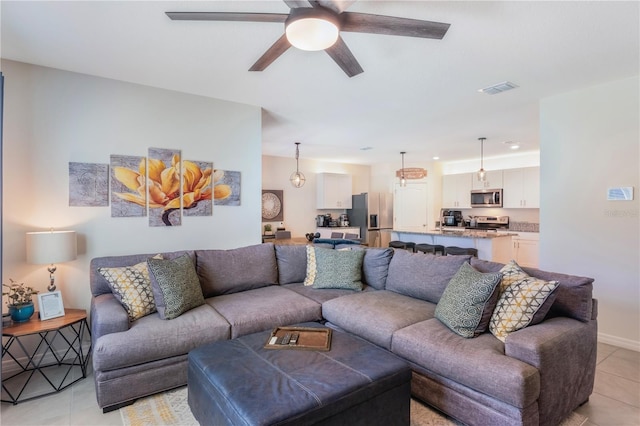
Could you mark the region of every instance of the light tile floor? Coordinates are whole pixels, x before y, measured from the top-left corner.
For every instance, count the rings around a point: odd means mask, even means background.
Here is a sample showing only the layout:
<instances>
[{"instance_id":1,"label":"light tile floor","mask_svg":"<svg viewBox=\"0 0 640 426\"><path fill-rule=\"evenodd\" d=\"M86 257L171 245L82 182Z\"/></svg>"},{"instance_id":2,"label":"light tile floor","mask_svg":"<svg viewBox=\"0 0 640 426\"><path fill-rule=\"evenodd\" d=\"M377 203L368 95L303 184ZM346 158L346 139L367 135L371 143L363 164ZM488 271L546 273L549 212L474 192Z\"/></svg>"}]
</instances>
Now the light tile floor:
<instances>
[{"instance_id":1,"label":"light tile floor","mask_svg":"<svg viewBox=\"0 0 640 426\"><path fill-rule=\"evenodd\" d=\"M587 403L576 410L589 419L585 426L640 426L640 353L605 344L598 344L598 360L594 392ZM96 404L94 387L91 375L60 393L15 405L2 403L0 411L0 423L4 426L43 425L122 426L122 421L118 410L104 415Z\"/></svg>"}]
</instances>

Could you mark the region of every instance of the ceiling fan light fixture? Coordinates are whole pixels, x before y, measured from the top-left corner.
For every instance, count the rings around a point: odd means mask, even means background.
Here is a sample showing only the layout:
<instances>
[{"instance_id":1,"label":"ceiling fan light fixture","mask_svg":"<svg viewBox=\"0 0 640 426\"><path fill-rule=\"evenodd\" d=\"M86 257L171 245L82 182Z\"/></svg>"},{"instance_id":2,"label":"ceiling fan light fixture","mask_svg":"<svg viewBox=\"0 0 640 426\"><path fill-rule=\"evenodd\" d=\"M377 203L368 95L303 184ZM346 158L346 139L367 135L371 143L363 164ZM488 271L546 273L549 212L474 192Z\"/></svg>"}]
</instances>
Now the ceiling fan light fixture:
<instances>
[{"instance_id":1,"label":"ceiling fan light fixture","mask_svg":"<svg viewBox=\"0 0 640 426\"><path fill-rule=\"evenodd\" d=\"M295 47L302 50L311 51L323 50L332 46L337 41L339 34L338 20L334 15L326 11L315 9L300 8L293 9L291 14L285 23L285 31L288 41Z\"/></svg>"}]
</instances>

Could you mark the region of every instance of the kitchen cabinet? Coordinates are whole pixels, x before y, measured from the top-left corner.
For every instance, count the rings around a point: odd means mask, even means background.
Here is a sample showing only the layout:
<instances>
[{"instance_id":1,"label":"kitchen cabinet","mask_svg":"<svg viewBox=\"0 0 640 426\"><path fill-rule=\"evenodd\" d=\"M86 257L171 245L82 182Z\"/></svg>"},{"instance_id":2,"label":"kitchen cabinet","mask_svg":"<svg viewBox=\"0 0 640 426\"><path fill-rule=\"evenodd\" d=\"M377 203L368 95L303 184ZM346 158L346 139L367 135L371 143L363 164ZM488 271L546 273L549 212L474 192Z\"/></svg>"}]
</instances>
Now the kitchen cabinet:
<instances>
[{"instance_id":1,"label":"kitchen cabinet","mask_svg":"<svg viewBox=\"0 0 640 426\"><path fill-rule=\"evenodd\" d=\"M539 234L533 233L520 233L516 236L512 237L512 243L513 247L512 254L513 259L521 266L528 267L538 268L539 262Z\"/></svg>"},{"instance_id":2,"label":"kitchen cabinet","mask_svg":"<svg viewBox=\"0 0 640 426\"><path fill-rule=\"evenodd\" d=\"M317 174L317 209L348 209L352 208L352 176L347 174L323 173Z\"/></svg>"},{"instance_id":3,"label":"kitchen cabinet","mask_svg":"<svg viewBox=\"0 0 640 426\"><path fill-rule=\"evenodd\" d=\"M477 173L473 173L472 184L472 190L493 189L498 189L503 188L503 170L494 170L492 171L486 171L485 177L486 177L485 181L479 181L477 178Z\"/></svg>"},{"instance_id":4,"label":"kitchen cabinet","mask_svg":"<svg viewBox=\"0 0 640 426\"><path fill-rule=\"evenodd\" d=\"M427 231L427 209L428 205L427 198L427 183L408 183L404 187L395 183L393 203L393 228L408 231Z\"/></svg>"},{"instance_id":5,"label":"kitchen cabinet","mask_svg":"<svg viewBox=\"0 0 640 426\"><path fill-rule=\"evenodd\" d=\"M504 170L503 203L503 207L508 208L540 208L540 171L539 167L528 167L526 168Z\"/></svg>"},{"instance_id":6,"label":"kitchen cabinet","mask_svg":"<svg viewBox=\"0 0 640 426\"><path fill-rule=\"evenodd\" d=\"M472 186L472 178L475 177L473 173L463 173L465 174L443 175L442 204L442 208L470 208L470 193Z\"/></svg>"}]
</instances>

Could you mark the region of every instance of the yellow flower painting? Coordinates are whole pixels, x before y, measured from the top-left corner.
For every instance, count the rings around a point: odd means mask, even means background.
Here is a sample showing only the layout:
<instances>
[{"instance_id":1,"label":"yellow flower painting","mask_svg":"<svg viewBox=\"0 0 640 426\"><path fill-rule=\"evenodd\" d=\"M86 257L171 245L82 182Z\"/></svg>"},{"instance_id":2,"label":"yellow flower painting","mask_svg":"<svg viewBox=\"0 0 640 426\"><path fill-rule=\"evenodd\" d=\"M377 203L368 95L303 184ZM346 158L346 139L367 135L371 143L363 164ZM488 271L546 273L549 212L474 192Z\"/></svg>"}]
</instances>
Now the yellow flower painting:
<instances>
[{"instance_id":1,"label":"yellow flower painting","mask_svg":"<svg viewBox=\"0 0 640 426\"><path fill-rule=\"evenodd\" d=\"M111 171L111 217L141 217L146 216L146 186L145 177L146 158L137 156L111 155L110 167Z\"/></svg>"},{"instance_id":2,"label":"yellow flower painting","mask_svg":"<svg viewBox=\"0 0 640 426\"><path fill-rule=\"evenodd\" d=\"M145 214L128 214L137 207L145 210L148 202L150 226L176 226L181 224L181 216L212 216L213 197L221 202L235 199L233 187L238 186L235 194L239 192L239 172L228 172L213 169L213 163L188 160L180 161L180 151L150 148L148 159L143 157L134 157L112 156L112 205L117 207L115 216L133 216ZM138 160L137 167L131 167L132 159Z\"/></svg>"}]
</instances>

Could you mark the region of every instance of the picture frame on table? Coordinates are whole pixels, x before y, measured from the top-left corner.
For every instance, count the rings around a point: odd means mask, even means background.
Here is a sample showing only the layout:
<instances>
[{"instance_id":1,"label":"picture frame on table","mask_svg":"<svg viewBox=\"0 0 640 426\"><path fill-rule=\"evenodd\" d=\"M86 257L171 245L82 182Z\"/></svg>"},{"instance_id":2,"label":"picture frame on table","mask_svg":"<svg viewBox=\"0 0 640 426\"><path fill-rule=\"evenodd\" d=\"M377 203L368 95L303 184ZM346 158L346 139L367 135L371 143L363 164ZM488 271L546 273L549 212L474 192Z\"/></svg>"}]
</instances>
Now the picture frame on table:
<instances>
[{"instance_id":1,"label":"picture frame on table","mask_svg":"<svg viewBox=\"0 0 640 426\"><path fill-rule=\"evenodd\" d=\"M64 316L65 314L61 292L59 291L52 291L54 292L41 293L37 294L38 301L39 307L39 312L40 320L46 320Z\"/></svg>"}]
</instances>

